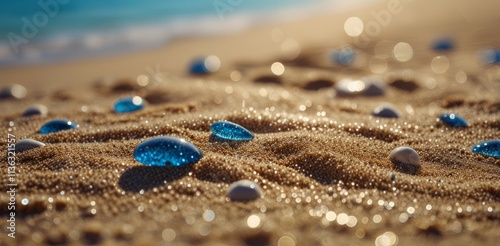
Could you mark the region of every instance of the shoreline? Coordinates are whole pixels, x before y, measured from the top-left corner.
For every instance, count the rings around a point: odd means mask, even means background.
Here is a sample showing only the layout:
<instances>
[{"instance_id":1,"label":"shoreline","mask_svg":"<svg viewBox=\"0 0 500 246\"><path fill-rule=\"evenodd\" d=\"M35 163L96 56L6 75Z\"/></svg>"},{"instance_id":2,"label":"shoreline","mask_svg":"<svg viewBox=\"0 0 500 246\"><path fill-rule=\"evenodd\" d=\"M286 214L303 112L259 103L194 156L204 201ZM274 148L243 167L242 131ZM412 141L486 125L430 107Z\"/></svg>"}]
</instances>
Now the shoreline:
<instances>
[{"instance_id":1,"label":"shoreline","mask_svg":"<svg viewBox=\"0 0 500 246\"><path fill-rule=\"evenodd\" d=\"M330 14L325 13L301 20L255 26L242 32L237 32L225 35L207 36L200 38L183 38L171 40L167 45L154 49L100 57L24 66L5 68L0 68L0 76L10 83L31 84L52 84L61 82L72 81L76 84L86 83L100 79L104 77L129 78L133 79L141 74L148 74L148 70L160 70L165 73L181 76L187 75L188 64L195 58L205 55L218 55L222 62L222 69L229 69L236 63L241 61L250 62L260 62L273 59L281 56L280 45L286 39L290 39L306 48L335 39L336 36L346 36L342 28L343 23L337 23L338 26L333 28L331 33L326 33L320 29L327 27L332 18ZM283 41L275 42L272 36L274 30L278 30L283 37ZM346 18L350 15L350 11L339 13L338 17L332 17L335 19ZM341 39L337 39L331 46L341 43ZM83 69L94 71L91 73L78 71ZM79 74L85 77L67 76L71 74ZM312 29L308 26L314 26L319 28Z\"/></svg>"},{"instance_id":2,"label":"shoreline","mask_svg":"<svg viewBox=\"0 0 500 246\"><path fill-rule=\"evenodd\" d=\"M320 2L305 6L291 6L285 9L273 11L272 16L270 11L262 13L249 10L238 14L231 14L239 6L222 5L220 10L215 17L201 16L193 19L187 17L161 21L145 25L121 27L113 31L103 30L96 32L75 33L42 38L31 44L32 37L28 39L16 33L9 33L16 35L16 40L29 43L16 46L17 54L24 58L17 58L10 49L8 41L0 44L4 54L0 58L0 69L6 69L24 66L35 66L47 64L58 64L80 60L97 59L122 55L129 53L138 53L161 49L169 45L172 40L202 39L209 37L215 37L239 34L246 31L263 26L282 25L292 22L298 22L312 16L330 14L340 12L344 12L369 1L363 0L345 5L329 1ZM38 31L44 26L36 26L32 23L29 24ZM9 53L11 57L7 58Z\"/></svg>"}]
</instances>

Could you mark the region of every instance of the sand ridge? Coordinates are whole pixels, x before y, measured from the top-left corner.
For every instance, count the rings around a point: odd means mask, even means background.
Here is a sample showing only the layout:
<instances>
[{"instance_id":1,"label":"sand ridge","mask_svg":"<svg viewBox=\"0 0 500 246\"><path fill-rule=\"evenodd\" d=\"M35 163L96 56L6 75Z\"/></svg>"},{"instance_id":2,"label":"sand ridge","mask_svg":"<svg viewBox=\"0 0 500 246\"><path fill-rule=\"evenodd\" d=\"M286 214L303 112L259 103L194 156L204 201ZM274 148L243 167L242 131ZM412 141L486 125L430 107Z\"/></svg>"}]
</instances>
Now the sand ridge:
<instances>
[{"instance_id":1,"label":"sand ridge","mask_svg":"<svg viewBox=\"0 0 500 246\"><path fill-rule=\"evenodd\" d=\"M299 56L292 60L284 59L273 45L260 43L261 52L274 51L258 60L221 54L221 60L228 61L219 72L207 76L186 76L185 71L177 69L185 64L192 52L202 53L198 41L221 51L232 42L250 43L248 36L267 41L273 28L264 27L236 37L209 38L173 44L162 51L71 63L0 71L6 80L25 84L30 94L22 100L1 100L2 128L6 133L10 121L14 122L12 132L18 139L34 138L47 146L18 153L16 239L0 234L0 239L8 245L20 244L70 245L106 244L112 245L494 245L499 240L500 160L474 154L469 149L481 140L500 139L498 65L487 66L477 61L476 50L494 43L499 32L493 32L489 21L481 31L472 24L455 28L460 45L452 53L438 54L429 50L429 40L444 27L421 24L409 33L404 23L413 23L415 16L427 9L426 2L416 5L366 47L357 47L360 59L351 67L333 65L326 59L331 48L346 47L352 43L338 41L311 45L313 42L304 42ZM401 40L410 42L416 54L410 62L402 63L389 58L391 49L381 50L387 57L386 69L379 74L386 85L386 95L380 97L338 97L334 88L342 78L358 79L375 73L369 63L380 41L386 39L392 47ZM133 150L140 142L162 134L184 138L203 150L204 157L194 164L182 167L143 167L133 157ZM247 142L222 141L211 137L210 123L228 119L254 132L255 138ZM420 156L421 168L415 176L398 172L387 156L397 146L412 146ZM263 199L245 203L228 201L225 193L232 182L244 179L255 181L265 190ZM131 114L114 114L112 103L122 96L141 95L148 103L143 110ZM52 118L65 118L78 123L78 130L39 135L40 126ZM148 85L141 85L136 78L143 75L146 67L158 62L172 68L158 79L150 76ZM441 113L457 113L469 121L470 128L451 128L436 119ZM370 114L381 103L392 103L401 112L401 119L383 119ZM34 103L42 103L50 109L46 117L21 117L23 110ZM446 55L451 65L446 73L437 74L432 71L431 61L436 55ZM3 220L7 215L8 193L0 193L0 213ZM178 54L183 62L173 65L157 56ZM281 62L286 69L279 77L269 69L274 62ZM6 168L0 169L2 190L7 182ZM334 16L330 23L341 23L349 14ZM100 75L112 75L118 79L93 80ZM369 16L371 8L357 14ZM466 80L457 79L457 74L466 74ZM286 33L294 33L293 28L283 28ZM21 199L28 199L27 205L21 205ZM310 22L299 24L310 28Z\"/></svg>"}]
</instances>

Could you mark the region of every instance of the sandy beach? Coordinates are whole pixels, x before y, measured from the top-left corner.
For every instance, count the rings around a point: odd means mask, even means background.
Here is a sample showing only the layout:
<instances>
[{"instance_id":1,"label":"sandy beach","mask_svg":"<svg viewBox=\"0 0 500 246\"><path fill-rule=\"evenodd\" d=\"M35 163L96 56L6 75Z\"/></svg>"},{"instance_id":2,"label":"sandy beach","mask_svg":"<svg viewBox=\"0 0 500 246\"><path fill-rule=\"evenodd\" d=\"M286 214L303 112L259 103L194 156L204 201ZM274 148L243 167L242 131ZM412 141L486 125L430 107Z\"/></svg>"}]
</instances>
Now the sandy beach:
<instances>
[{"instance_id":1,"label":"sandy beach","mask_svg":"<svg viewBox=\"0 0 500 246\"><path fill-rule=\"evenodd\" d=\"M402 1L381 1L341 12L323 13L299 20L257 26L245 31L225 35L177 39L159 49L102 57L0 69L0 85L21 84L28 90L27 97L0 99L4 140L0 173L0 213L2 221L0 240L5 245L408 245L496 245L500 240L500 160L473 153L470 148L481 141L500 139L500 66L482 61L479 50L500 47L498 2L485 0L480 4L463 1ZM133 150L141 143L156 136L174 136L191 142L204 153L197 163L176 167L145 166L134 159ZM32 139L45 143L43 147L15 153L15 238L9 237L10 202L7 143L12 136L17 140ZM210 131L211 123L223 120L237 123L255 134L251 141L227 141L214 138ZM343 79L359 80L369 75L383 82L383 95L341 94L337 88ZM419 154L421 167L416 174L401 173L387 157L398 146L409 146ZM257 183L264 192L262 198L247 202L231 201L226 194L231 183L244 179ZM217 72L205 75L190 75L187 70L194 57L216 55L222 65ZM125 96L140 96L147 102L143 110L119 115L113 111L113 102ZM79 124L77 129L43 135L39 132L42 125L51 119L67 119ZM346 66L333 63L329 57L330 51L349 47L357 51L355 62ZM357 37L348 37L344 24L353 15L364 21L364 33ZM469 127L456 128L445 124L437 118L444 113L458 114L468 121ZM375 107L388 102L401 113L399 118L382 118L372 114ZM431 50L433 42L440 36L451 36L456 47L446 51ZM46 116L22 117L23 111L32 104L44 104L49 110Z\"/></svg>"}]
</instances>

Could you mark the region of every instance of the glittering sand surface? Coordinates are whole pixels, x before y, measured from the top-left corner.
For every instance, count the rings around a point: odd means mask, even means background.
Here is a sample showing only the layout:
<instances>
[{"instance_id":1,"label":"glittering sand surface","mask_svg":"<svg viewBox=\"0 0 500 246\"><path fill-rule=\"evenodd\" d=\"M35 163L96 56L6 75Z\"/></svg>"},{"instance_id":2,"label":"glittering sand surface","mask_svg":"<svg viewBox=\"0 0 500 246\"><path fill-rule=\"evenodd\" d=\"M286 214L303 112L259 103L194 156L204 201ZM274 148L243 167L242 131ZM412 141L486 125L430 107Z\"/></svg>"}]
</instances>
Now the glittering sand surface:
<instances>
[{"instance_id":1,"label":"glittering sand surface","mask_svg":"<svg viewBox=\"0 0 500 246\"><path fill-rule=\"evenodd\" d=\"M487 37L471 32L459 33L459 41L472 43L445 54L451 63L443 74L433 72L430 62L437 53L430 50L428 39L413 39L414 58L405 64L387 58L387 67L381 74L387 83L386 95L379 97L337 97L333 88L341 78L357 78L373 74L368 64L378 40L360 50L360 63L348 68L333 66L323 61L329 52L321 46L304 48L300 56L292 60L274 59L250 64L235 63L210 76L189 76L165 75L160 83L151 78L145 87L132 80L89 81L75 90L67 85L47 89L35 83L25 85L31 93L23 100L1 100L2 130L6 135L8 121L15 122L11 132L19 139L30 138L43 142L46 146L17 154L16 239L8 238L6 228L9 195L5 192L0 193L0 209L3 229L0 238L5 245L58 244L224 245L496 245L500 239L500 160L482 157L470 151L471 146L481 141L500 138L499 67L478 65L474 51L499 39L497 32ZM196 164L179 167L147 167L134 160L132 151L142 141L160 134L184 138L200 148L205 155ZM210 123L228 119L254 132L255 138L247 142L221 141L210 136ZM421 169L414 175L398 172L388 158L389 153L398 146L410 146L420 154ZM230 184L241 179L252 179L264 189L264 198L249 202L232 202L225 195ZM128 114L115 114L112 109L113 101L125 95L140 95L149 103L143 110ZM79 123L79 129L46 135L38 134L41 124L53 118L65 118ZM383 102L392 103L401 113L401 119L374 118L370 111ZM441 113L457 113L469 121L469 128L451 128L436 120ZM50 107L48 117L21 117L22 110L36 102ZM282 76L272 75L270 64L280 60L286 67ZM0 178L2 190L7 190L7 167L3 165ZM411 41L414 36L403 34L393 37L394 44L405 38ZM406 80L406 84L392 82ZM483 41L473 42L479 36ZM2 161L7 155L2 151Z\"/></svg>"}]
</instances>

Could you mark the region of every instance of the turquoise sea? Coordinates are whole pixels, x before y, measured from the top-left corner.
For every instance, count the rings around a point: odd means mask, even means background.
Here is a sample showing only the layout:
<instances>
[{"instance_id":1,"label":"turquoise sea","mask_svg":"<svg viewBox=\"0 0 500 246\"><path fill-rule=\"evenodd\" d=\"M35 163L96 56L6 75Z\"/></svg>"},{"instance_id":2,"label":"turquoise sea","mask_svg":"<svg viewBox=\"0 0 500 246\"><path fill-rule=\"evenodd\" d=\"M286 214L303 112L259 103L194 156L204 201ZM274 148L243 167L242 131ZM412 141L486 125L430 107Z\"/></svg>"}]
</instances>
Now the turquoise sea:
<instances>
[{"instance_id":1,"label":"turquoise sea","mask_svg":"<svg viewBox=\"0 0 500 246\"><path fill-rule=\"evenodd\" d=\"M312 12L320 6L333 0L311 0L307 1L293 0L194 0L184 1L162 0L46 0L1 0L0 5L0 67L55 61L134 51L164 45L173 38L187 36L214 35L238 31L257 24L292 19Z\"/></svg>"}]
</instances>

